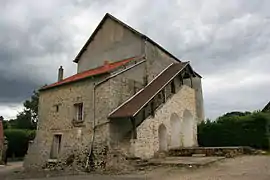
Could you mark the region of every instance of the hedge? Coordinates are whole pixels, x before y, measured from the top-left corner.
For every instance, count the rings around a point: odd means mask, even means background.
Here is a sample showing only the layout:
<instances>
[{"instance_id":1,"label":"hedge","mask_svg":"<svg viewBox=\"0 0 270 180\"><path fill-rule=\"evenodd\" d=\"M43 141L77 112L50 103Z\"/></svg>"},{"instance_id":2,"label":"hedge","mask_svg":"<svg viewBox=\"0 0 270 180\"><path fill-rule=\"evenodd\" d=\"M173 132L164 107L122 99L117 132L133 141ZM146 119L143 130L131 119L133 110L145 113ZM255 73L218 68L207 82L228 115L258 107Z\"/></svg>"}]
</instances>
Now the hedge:
<instances>
[{"instance_id":1,"label":"hedge","mask_svg":"<svg viewBox=\"0 0 270 180\"><path fill-rule=\"evenodd\" d=\"M24 157L27 152L28 146L29 141L34 139L35 135L35 131L33 130L15 129L5 129L4 133L7 138L8 142L8 149L7 153L8 157Z\"/></svg>"},{"instance_id":2,"label":"hedge","mask_svg":"<svg viewBox=\"0 0 270 180\"><path fill-rule=\"evenodd\" d=\"M223 146L249 146L254 148L263 149L270 149L270 138L269 134L270 124L270 114L262 113L263 112L258 112L249 115L241 116L227 116L222 117L215 121L211 122L212 121L202 122L198 127L198 142L200 146L210 147L210 146L214 147Z\"/></svg>"}]
</instances>

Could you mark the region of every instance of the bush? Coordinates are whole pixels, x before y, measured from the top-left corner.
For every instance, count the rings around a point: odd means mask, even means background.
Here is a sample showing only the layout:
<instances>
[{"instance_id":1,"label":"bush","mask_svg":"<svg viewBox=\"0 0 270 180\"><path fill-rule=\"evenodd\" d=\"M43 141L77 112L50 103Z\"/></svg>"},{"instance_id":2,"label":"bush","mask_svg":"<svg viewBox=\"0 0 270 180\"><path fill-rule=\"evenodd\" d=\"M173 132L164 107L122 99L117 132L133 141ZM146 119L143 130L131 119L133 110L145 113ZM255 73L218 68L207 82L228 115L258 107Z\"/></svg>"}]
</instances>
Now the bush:
<instances>
[{"instance_id":1,"label":"bush","mask_svg":"<svg viewBox=\"0 0 270 180\"><path fill-rule=\"evenodd\" d=\"M29 141L34 139L35 135L35 131L33 130L15 129L6 129L4 132L5 136L7 137L8 143L8 149L7 153L8 157L24 157L27 152L28 146Z\"/></svg>"},{"instance_id":2,"label":"bush","mask_svg":"<svg viewBox=\"0 0 270 180\"><path fill-rule=\"evenodd\" d=\"M235 115L231 116L227 115L219 118L215 121L211 122L212 121L202 122L198 127L198 142L200 146L215 146L213 147L222 146L249 146L254 148L263 149L270 149L270 138L269 134L270 122L270 115L265 113L258 112L256 113L249 114L238 116Z\"/></svg>"}]
</instances>

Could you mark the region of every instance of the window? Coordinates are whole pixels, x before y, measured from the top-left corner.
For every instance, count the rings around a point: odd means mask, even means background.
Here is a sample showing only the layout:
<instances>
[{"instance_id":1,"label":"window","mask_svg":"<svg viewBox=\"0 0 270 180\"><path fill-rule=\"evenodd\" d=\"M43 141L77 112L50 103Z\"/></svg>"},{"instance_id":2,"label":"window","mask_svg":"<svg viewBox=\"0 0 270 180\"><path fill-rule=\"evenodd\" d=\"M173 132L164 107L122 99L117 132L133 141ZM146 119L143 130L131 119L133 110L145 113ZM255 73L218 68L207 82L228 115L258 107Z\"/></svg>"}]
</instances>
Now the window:
<instances>
[{"instance_id":1,"label":"window","mask_svg":"<svg viewBox=\"0 0 270 180\"><path fill-rule=\"evenodd\" d=\"M83 121L83 103L78 103L73 106L75 106L76 118L77 121Z\"/></svg>"},{"instance_id":2,"label":"window","mask_svg":"<svg viewBox=\"0 0 270 180\"><path fill-rule=\"evenodd\" d=\"M53 140L52 145L50 156L51 159L57 159L59 156L61 144L62 135L61 134L57 134L53 136Z\"/></svg>"},{"instance_id":3,"label":"window","mask_svg":"<svg viewBox=\"0 0 270 180\"><path fill-rule=\"evenodd\" d=\"M55 105L55 111L58 112L59 110L59 105Z\"/></svg>"}]
</instances>

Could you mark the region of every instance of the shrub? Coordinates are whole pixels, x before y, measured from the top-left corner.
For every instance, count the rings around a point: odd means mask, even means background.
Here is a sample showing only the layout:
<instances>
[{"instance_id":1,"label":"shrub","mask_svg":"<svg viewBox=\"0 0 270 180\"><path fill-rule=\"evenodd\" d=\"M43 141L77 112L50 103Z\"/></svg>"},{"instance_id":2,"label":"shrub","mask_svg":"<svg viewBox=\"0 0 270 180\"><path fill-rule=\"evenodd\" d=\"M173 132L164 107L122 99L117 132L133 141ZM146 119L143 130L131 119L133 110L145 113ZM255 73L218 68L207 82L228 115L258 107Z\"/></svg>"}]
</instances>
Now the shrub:
<instances>
[{"instance_id":1,"label":"shrub","mask_svg":"<svg viewBox=\"0 0 270 180\"><path fill-rule=\"evenodd\" d=\"M4 132L5 136L7 137L8 143L8 149L7 153L8 157L25 157L23 156L27 153L28 145L29 141L34 139L35 135L35 131L33 130L15 129L6 129Z\"/></svg>"},{"instance_id":2,"label":"shrub","mask_svg":"<svg viewBox=\"0 0 270 180\"><path fill-rule=\"evenodd\" d=\"M198 142L200 146L249 146L260 149L270 149L270 138L269 134L270 122L270 115L265 113L258 112L256 113L249 114L238 116L235 115L231 116L224 116L219 118L215 121L211 122L212 121L202 122L198 127Z\"/></svg>"}]
</instances>

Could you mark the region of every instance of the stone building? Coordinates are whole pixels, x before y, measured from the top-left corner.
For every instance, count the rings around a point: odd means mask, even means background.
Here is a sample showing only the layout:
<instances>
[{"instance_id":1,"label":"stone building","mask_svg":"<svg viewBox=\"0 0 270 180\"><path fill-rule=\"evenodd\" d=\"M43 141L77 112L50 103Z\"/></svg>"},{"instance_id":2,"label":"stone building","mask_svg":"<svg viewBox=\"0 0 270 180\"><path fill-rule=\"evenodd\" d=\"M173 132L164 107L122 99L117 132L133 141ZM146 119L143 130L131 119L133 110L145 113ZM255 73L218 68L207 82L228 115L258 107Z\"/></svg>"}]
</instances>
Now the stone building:
<instances>
[{"instance_id":1,"label":"stone building","mask_svg":"<svg viewBox=\"0 0 270 180\"><path fill-rule=\"evenodd\" d=\"M262 112L270 112L270 102L263 108Z\"/></svg>"},{"instance_id":2,"label":"stone building","mask_svg":"<svg viewBox=\"0 0 270 180\"><path fill-rule=\"evenodd\" d=\"M34 141L29 148L24 164L25 168L43 167L47 162L65 162L75 156L82 162L88 162L88 157L93 155L100 164L110 164L108 156L116 151L129 156L144 158L150 158L161 152L173 148L197 146L197 123L204 119L204 113L201 76L192 69L190 62L183 62L152 40L109 14L106 14L77 56L74 61L77 65L77 74L67 78L63 79L64 70L60 66L57 82L40 89L38 130Z\"/></svg>"}]
</instances>

